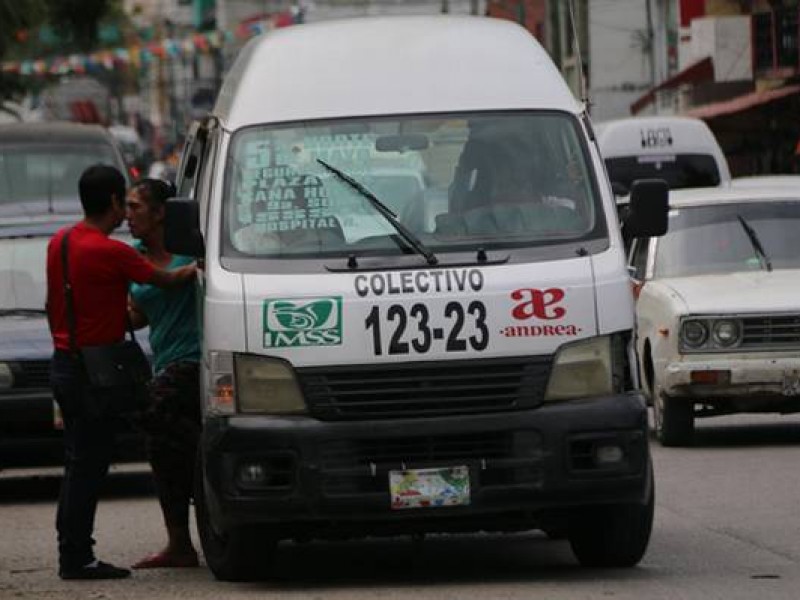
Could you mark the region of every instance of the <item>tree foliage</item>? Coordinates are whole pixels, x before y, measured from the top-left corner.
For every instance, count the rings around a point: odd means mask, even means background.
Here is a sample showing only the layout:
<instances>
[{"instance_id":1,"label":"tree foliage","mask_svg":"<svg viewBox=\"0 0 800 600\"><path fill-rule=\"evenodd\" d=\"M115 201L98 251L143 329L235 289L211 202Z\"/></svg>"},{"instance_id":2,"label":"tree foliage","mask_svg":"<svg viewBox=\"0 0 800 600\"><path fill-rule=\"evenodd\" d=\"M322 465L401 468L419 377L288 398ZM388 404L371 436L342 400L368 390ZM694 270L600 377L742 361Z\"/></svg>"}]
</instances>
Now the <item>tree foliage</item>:
<instances>
[{"instance_id":1,"label":"tree foliage","mask_svg":"<svg viewBox=\"0 0 800 600\"><path fill-rule=\"evenodd\" d=\"M110 13L113 3L109 0L45 0L49 21L64 38L73 40L78 49L85 51L90 51L96 46L98 25L103 18Z\"/></svg>"},{"instance_id":2,"label":"tree foliage","mask_svg":"<svg viewBox=\"0 0 800 600\"><path fill-rule=\"evenodd\" d=\"M46 15L46 8L43 0L0 0L0 60L4 57L11 46L17 41L19 36L25 35L28 30L42 23Z\"/></svg>"}]
</instances>

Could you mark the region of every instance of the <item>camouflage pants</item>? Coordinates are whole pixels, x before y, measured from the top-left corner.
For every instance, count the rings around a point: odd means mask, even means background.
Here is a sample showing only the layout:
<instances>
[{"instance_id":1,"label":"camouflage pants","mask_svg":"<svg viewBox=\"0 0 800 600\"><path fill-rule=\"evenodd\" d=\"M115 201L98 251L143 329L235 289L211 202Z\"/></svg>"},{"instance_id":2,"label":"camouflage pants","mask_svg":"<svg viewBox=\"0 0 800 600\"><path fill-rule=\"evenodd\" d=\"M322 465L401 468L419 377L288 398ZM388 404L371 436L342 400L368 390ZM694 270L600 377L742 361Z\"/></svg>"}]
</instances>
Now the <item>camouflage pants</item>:
<instances>
[{"instance_id":1,"label":"camouflage pants","mask_svg":"<svg viewBox=\"0 0 800 600\"><path fill-rule=\"evenodd\" d=\"M151 381L148 405L139 417L138 424L145 434L147 453L153 473L159 499L167 526L188 527L189 506L193 491L196 454L201 428L199 377L199 364L190 362L177 362L169 365Z\"/></svg>"}]
</instances>

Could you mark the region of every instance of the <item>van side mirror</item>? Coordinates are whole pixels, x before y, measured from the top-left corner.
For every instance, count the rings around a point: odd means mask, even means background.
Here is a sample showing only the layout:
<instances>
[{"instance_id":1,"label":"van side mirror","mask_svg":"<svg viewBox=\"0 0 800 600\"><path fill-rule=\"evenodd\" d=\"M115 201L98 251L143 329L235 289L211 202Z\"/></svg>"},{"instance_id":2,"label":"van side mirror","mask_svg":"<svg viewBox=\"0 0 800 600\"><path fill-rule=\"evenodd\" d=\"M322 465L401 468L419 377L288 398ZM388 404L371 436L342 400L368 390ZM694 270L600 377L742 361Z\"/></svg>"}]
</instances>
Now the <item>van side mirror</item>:
<instances>
[{"instance_id":1,"label":"van side mirror","mask_svg":"<svg viewBox=\"0 0 800 600\"><path fill-rule=\"evenodd\" d=\"M668 227L668 212L669 188L665 180L655 179L634 180L631 189L628 211L624 224L625 233L627 238L657 237L666 234Z\"/></svg>"},{"instance_id":2,"label":"van side mirror","mask_svg":"<svg viewBox=\"0 0 800 600\"><path fill-rule=\"evenodd\" d=\"M199 258L205 257L205 246L199 223L199 205L196 200L186 197L170 198L166 204L164 231L165 248L170 253Z\"/></svg>"}]
</instances>

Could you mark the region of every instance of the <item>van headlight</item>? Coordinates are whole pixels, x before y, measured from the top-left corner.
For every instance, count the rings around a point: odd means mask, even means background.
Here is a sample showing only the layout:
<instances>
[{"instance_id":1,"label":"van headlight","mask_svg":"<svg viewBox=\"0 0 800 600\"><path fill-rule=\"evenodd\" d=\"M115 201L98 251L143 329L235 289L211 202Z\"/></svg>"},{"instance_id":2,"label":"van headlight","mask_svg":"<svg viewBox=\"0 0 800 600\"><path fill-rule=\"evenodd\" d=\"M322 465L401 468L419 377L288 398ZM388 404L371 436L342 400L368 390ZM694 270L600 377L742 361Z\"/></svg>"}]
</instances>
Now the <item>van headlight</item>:
<instances>
[{"instance_id":1,"label":"van headlight","mask_svg":"<svg viewBox=\"0 0 800 600\"><path fill-rule=\"evenodd\" d=\"M235 354L236 387L239 409L242 413L298 414L307 412L305 402L293 369L289 363L280 359L248 354Z\"/></svg>"},{"instance_id":2,"label":"van headlight","mask_svg":"<svg viewBox=\"0 0 800 600\"><path fill-rule=\"evenodd\" d=\"M595 396L608 395L613 392L614 386L612 347L612 336L601 336L586 339L561 346L555 357L544 399L546 403Z\"/></svg>"}]
</instances>

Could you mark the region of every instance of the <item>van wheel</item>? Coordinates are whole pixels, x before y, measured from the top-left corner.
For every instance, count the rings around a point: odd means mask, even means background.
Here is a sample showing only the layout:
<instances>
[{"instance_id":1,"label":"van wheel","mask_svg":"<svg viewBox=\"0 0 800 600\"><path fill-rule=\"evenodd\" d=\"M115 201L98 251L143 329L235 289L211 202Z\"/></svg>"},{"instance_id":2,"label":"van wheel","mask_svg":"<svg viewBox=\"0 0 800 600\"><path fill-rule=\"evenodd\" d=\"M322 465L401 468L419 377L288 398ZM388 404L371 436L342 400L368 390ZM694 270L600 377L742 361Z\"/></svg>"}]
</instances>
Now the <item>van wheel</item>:
<instances>
[{"instance_id":1,"label":"van wheel","mask_svg":"<svg viewBox=\"0 0 800 600\"><path fill-rule=\"evenodd\" d=\"M205 498L202 469L198 460L195 480L195 511L199 535L206 563L217 580L233 582L260 581L267 577L274 558L277 542L264 527L255 526L241 527L225 530L218 529L211 521Z\"/></svg>"},{"instance_id":2,"label":"van wheel","mask_svg":"<svg viewBox=\"0 0 800 600\"><path fill-rule=\"evenodd\" d=\"M654 514L654 484L651 484L649 498L645 504L630 504L593 507L580 512L570 525L568 537L573 552L582 566L600 568L625 568L635 566L643 557L648 545L652 529Z\"/></svg>"},{"instance_id":3,"label":"van wheel","mask_svg":"<svg viewBox=\"0 0 800 600\"><path fill-rule=\"evenodd\" d=\"M653 412L656 437L663 446L667 447L690 446L694 436L694 406L692 401L678 398L671 398L665 395L656 383L653 394Z\"/></svg>"}]
</instances>

